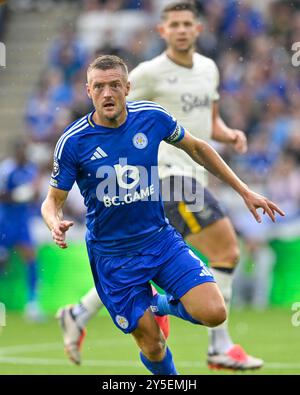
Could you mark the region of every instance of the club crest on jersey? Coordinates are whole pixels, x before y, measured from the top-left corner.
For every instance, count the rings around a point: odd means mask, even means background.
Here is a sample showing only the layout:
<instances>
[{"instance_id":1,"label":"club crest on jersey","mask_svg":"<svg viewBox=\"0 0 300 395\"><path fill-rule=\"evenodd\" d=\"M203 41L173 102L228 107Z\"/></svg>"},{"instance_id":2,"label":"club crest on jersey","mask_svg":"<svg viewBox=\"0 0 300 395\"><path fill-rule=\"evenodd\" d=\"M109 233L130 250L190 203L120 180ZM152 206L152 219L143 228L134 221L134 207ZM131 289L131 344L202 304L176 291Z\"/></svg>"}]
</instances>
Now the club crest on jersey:
<instances>
[{"instance_id":1,"label":"club crest on jersey","mask_svg":"<svg viewBox=\"0 0 300 395\"><path fill-rule=\"evenodd\" d=\"M142 149L146 148L148 144L148 140L147 136L143 133L137 133L133 138L133 142L134 146L138 149Z\"/></svg>"},{"instance_id":2,"label":"club crest on jersey","mask_svg":"<svg viewBox=\"0 0 300 395\"><path fill-rule=\"evenodd\" d=\"M119 326L123 329L127 329L129 325L128 320L123 316L117 315L115 318L116 321Z\"/></svg>"},{"instance_id":3,"label":"club crest on jersey","mask_svg":"<svg viewBox=\"0 0 300 395\"><path fill-rule=\"evenodd\" d=\"M53 166L52 177L54 178L59 174L60 170L59 164L57 160L55 159L54 158Z\"/></svg>"}]
</instances>

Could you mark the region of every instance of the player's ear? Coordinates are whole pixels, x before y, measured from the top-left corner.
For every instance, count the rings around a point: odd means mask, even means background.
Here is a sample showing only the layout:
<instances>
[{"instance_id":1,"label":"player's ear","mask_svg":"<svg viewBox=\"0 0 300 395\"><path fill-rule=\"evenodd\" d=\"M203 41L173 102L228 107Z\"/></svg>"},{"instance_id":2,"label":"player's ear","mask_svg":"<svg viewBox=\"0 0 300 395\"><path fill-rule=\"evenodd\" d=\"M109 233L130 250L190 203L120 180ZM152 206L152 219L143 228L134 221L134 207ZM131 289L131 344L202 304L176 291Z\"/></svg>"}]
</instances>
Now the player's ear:
<instances>
[{"instance_id":1,"label":"player's ear","mask_svg":"<svg viewBox=\"0 0 300 395\"><path fill-rule=\"evenodd\" d=\"M197 28L197 33L200 34L204 31L204 26L200 21L198 24L197 22L196 30Z\"/></svg>"},{"instance_id":2,"label":"player's ear","mask_svg":"<svg viewBox=\"0 0 300 395\"><path fill-rule=\"evenodd\" d=\"M156 25L156 30L163 39L165 31L163 23L159 23L161 24Z\"/></svg>"},{"instance_id":3,"label":"player's ear","mask_svg":"<svg viewBox=\"0 0 300 395\"><path fill-rule=\"evenodd\" d=\"M125 94L127 97L130 91L131 86L130 81L127 81L126 86Z\"/></svg>"},{"instance_id":4,"label":"player's ear","mask_svg":"<svg viewBox=\"0 0 300 395\"><path fill-rule=\"evenodd\" d=\"M86 83L86 89L88 97L91 99L90 87L88 83Z\"/></svg>"}]
</instances>

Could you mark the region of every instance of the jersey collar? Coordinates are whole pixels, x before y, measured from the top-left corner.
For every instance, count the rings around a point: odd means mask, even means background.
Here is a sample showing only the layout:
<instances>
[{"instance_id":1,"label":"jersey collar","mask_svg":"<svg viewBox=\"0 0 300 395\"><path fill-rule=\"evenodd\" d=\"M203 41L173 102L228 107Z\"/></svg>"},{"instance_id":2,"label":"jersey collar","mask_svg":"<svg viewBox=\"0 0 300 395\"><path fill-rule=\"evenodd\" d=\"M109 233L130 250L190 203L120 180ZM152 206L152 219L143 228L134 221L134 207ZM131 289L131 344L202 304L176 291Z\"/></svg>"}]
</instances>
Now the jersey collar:
<instances>
[{"instance_id":1,"label":"jersey collar","mask_svg":"<svg viewBox=\"0 0 300 395\"><path fill-rule=\"evenodd\" d=\"M97 125L93 120L93 116L96 110L95 109L90 113L88 114L87 119L90 126L95 129L104 129L113 131L114 130L119 130L123 129L126 125L128 121L129 115L127 104L126 103L127 116L125 122L122 124L117 128L112 128L100 125Z\"/></svg>"}]
</instances>

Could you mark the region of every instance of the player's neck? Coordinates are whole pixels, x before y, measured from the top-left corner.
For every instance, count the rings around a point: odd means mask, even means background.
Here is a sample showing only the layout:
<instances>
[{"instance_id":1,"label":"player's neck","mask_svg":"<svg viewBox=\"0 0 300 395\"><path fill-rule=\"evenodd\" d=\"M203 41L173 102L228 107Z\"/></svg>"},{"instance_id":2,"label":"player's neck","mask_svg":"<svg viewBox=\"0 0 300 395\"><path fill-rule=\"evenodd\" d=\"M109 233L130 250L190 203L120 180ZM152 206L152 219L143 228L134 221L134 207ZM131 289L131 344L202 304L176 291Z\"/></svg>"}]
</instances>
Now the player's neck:
<instances>
[{"instance_id":1,"label":"player's neck","mask_svg":"<svg viewBox=\"0 0 300 395\"><path fill-rule=\"evenodd\" d=\"M182 67L191 68L193 67L193 59L194 51L193 49L186 52L179 52L171 48L167 48L166 53L167 57L176 64L182 66Z\"/></svg>"},{"instance_id":2,"label":"player's neck","mask_svg":"<svg viewBox=\"0 0 300 395\"><path fill-rule=\"evenodd\" d=\"M93 121L96 125L111 128L117 128L119 127L126 122L127 116L128 115L127 112L126 107L119 116L115 119L108 119L104 117L100 117L102 116L96 111L94 113L92 117Z\"/></svg>"}]
</instances>

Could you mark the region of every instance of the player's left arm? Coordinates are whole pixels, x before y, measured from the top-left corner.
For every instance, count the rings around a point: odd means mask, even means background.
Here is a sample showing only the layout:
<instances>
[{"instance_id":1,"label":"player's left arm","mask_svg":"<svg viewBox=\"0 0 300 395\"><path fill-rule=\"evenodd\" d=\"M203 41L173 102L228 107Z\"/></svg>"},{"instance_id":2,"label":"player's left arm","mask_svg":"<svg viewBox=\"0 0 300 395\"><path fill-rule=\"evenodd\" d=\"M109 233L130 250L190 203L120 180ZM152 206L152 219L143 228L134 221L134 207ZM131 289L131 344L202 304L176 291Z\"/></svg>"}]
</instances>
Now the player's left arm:
<instances>
[{"instance_id":1,"label":"player's left arm","mask_svg":"<svg viewBox=\"0 0 300 395\"><path fill-rule=\"evenodd\" d=\"M262 208L264 213L268 214L272 221L275 222L275 214L276 212L283 216L284 216L284 212L274 203L263 196L251 190L234 172L224 161L220 156L209 144L202 140L196 138L186 131L185 132L184 137L179 142L175 142L174 145L182 149L197 163L205 167L207 170L237 191L244 200L246 205L258 222L261 222L261 216L255 211L259 208Z\"/></svg>"},{"instance_id":2,"label":"player's left arm","mask_svg":"<svg viewBox=\"0 0 300 395\"><path fill-rule=\"evenodd\" d=\"M213 104L212 113L212 136L211 136L213 140L229 144L233 146L233 147L238 153L243 154L247 152L247 138L244 132L240 130L236 129L232 129L227 126L221 117L219 113L218 103L216 100Z\"/></svg>"}]
</instances>

